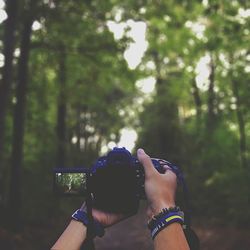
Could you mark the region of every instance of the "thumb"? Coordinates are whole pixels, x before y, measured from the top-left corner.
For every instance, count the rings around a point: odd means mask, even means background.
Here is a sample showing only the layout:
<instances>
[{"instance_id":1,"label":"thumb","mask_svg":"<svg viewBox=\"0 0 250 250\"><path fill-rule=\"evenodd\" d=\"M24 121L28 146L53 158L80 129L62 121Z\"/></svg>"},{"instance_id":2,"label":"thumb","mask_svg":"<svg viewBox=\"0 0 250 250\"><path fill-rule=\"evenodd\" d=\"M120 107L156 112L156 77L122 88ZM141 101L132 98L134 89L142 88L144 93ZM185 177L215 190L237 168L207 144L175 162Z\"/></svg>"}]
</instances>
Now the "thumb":
<instances>
[{"instance_id":1,"label":"thumb","mask_svg":"<svg viewBox=\"0 0 250 250\"><path fill-rule=\"evenodd\" d=\"M150 157L146 154L144 150L140 148L140 149L137 150L137 157L141 164L143 165L145 173L145 176L148 177L155 173L156 171Z\"/></svg>"}]
</instances>

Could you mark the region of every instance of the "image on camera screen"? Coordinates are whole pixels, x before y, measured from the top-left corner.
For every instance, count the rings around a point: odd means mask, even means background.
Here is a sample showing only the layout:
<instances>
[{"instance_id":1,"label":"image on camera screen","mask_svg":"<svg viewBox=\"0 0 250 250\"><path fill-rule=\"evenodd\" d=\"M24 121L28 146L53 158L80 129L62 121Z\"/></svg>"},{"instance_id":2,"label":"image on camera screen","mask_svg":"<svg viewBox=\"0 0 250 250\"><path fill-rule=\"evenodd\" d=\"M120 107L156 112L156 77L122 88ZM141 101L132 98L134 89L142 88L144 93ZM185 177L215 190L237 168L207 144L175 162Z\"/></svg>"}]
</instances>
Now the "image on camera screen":
<instances>
[{"instance_id":1,"label":"image on camera screen","mask_svg":"<svg viewBox=\"0 0 250 250\"><path fill-rule=\"evenodd\" d=\"M55 176L55 191L60 194L63 194L68 195L66 194L73 195L86 195L86 174L84 173L56 173Z\"/></svg>"}]
</instances>

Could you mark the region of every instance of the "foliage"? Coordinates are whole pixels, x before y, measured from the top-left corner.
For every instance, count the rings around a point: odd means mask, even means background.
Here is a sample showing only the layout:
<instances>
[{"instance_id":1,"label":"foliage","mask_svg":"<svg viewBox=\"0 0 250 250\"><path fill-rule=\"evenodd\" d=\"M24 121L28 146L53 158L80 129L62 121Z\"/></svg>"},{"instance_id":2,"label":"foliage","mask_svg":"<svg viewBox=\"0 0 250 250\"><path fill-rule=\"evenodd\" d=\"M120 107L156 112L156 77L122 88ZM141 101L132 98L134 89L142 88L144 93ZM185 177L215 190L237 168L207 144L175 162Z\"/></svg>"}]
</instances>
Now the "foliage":
<instances>
[{"instance_id":1,"label":"foliage","mask_svg":"<svg viewBox=\"0 0 250 250\"><path fill-rule=\"evenodd\" d=\"M182 166L187 178L193 198L194 211L201 216L219 217L223 219L233 218L233 223L242 223L242 217L249 218L250 214L247 208L247 200L250 196L248 180L249 176L250 96L249 73L249 13L249 6L244 1L81 1L37 1L35 22L39 28L33 28L30 47L28 87L26 97L22 182L23 215L29 214L28 220L36 220L37 210L43 219L50 218L60 205L58 201L54 202L51 186L52 178L52 169L57 163L59 148L64 148L64 165L71 166L90 165L110 141L119 142L121 128L132 127L138 134L137 146L144 147L149 154L156 157L166 158ZM17 42L14 63L14 77L5 119L6 126L1 173L4 177L1 206L7 207L10 178L10 158L13 138L13 111L16 105L17 62L20 57L20 38L23 32L20 24L16 29ZM147 26L146 38L149 45L140 64L135 70L129 69L123 53L132 43L128 26L120 40L116 40L106 24L111 20L123 24L130 20L145 22ZM136 87L136 82L150 76L156 80L155 89L150 99L138 104L144 97ZM29 11L26 5L30 1L25 1L23 7L19 6L19 14L22 23ZM204 60L207 76L203 73L201 82L197 81L199 73L197 69ZM61 121L65 121L65 129L59 121L60 109L63 105L65 112L61 117ZM0 28L0 37L5 36ZM0 44L1 53L4 45Z\"/></svg>"}]
</instances>

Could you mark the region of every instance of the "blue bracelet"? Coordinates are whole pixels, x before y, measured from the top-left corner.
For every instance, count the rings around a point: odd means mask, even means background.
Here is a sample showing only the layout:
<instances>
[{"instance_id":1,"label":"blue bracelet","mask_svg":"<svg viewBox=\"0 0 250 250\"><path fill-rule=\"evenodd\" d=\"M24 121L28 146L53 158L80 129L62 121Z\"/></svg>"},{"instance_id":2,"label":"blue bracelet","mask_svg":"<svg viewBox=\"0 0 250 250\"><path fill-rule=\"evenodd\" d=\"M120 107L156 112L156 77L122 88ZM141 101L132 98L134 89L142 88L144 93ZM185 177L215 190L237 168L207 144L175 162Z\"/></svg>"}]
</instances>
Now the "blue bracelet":
<instances>
[{"instance_id":1,"label":"blue bracelet","mask_svg":"<svg viewBox=\"0 0 250 250\"><path fill-rule=\"evenodd\" d=\"M75 220L78 221L82 222L86 227L89 225L89 220L87 214L87 213L80 209L79 209L75 211L71 217ZM103 236L105 232L104 228L98 221L94 220L93 221L93 230L92 234L93 238L96 236L102 237Z\"/></svg>"},{"instance_id":2,"label":"blue bracelet","mask_svg":"<svg viewBox=\"0 0 250 250\"><path fill-rule=\"evenodd\" d=\"M171 212L163 213L162 212L160 218L158 215L157 219L150 223L149 229L151 230L151 235L152 239L154 239L158 233L164 229L164 228L173 223L178 223L182 225L184 222L184 216L183 212L179 211L175 211L177 212Z\"/></svg>"}]
</instances>

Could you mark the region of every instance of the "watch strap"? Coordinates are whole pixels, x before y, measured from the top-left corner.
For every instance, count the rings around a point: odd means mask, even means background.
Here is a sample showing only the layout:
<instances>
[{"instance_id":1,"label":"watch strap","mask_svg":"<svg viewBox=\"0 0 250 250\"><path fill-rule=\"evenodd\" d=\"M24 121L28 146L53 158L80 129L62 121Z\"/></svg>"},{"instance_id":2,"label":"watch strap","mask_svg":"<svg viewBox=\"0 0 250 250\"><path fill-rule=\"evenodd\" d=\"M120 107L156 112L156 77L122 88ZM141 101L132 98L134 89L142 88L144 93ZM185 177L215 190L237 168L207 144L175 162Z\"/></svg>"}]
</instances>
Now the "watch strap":
<instances>
[{"instance_id":1,"label":"watch strap","mask_svg":"<svg viewBox=\"0 0 250 250\"><path fill-rule=\"evenodd\" d=\"M88 216L86 212L80 209L78 209L73 213L71 217L75 220L81 222L87 227L89 226L89 220ZM104 228L98 221L94 220L93 221L93 232L91 232L94 239L95 235L96 236L102 237L103 236L105 232Z\"/></svg>"}]
</instances>

